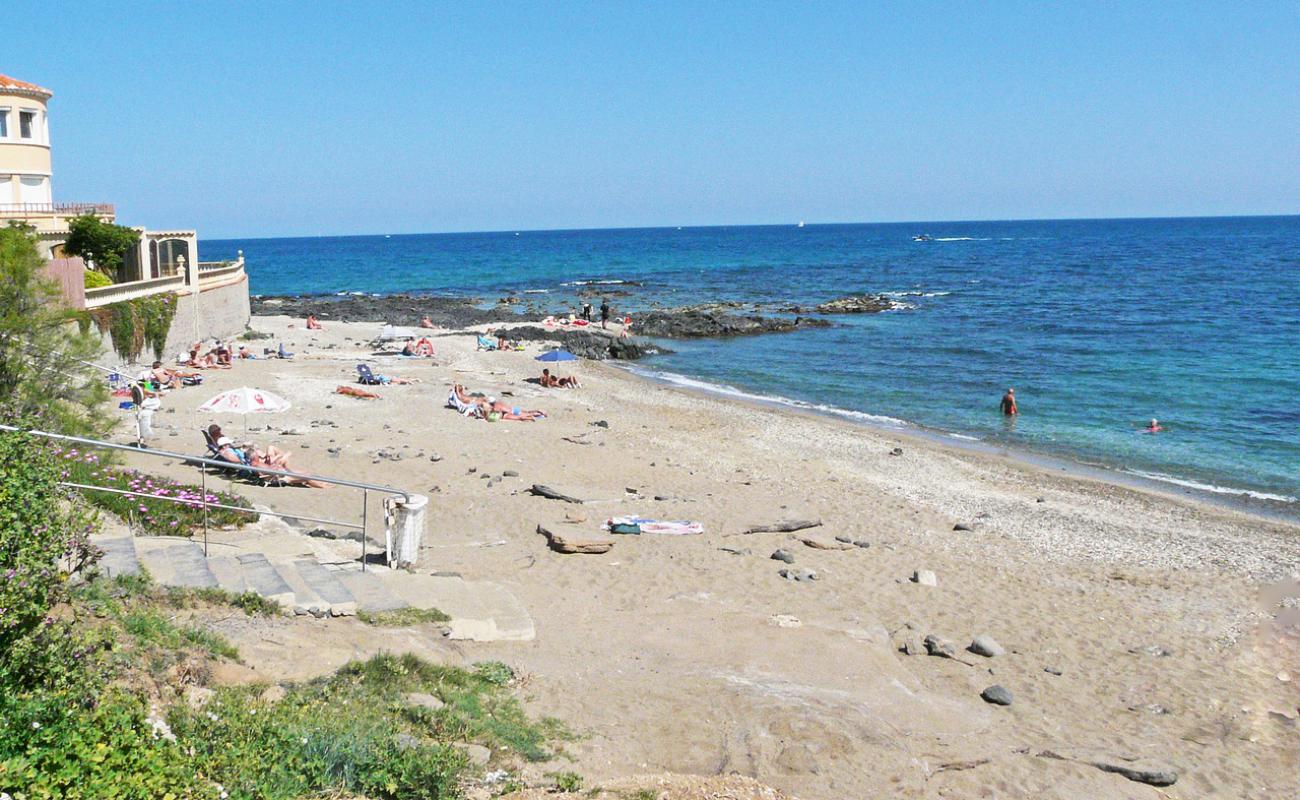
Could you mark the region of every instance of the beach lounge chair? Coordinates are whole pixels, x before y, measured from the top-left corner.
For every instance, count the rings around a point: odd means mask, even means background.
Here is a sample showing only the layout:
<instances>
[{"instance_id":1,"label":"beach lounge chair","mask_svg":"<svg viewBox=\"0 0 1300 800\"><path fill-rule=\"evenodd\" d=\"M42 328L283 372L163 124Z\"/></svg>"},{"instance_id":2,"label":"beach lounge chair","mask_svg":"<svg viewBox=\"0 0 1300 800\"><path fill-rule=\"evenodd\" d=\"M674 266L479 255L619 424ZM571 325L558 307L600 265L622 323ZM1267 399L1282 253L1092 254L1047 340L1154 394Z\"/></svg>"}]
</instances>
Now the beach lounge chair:
<instances>
[{"instance_id":1,"label":"beach lounge chair","mask_svg":"<svg viewBox=\"0 0 1300 800\"><path fill-rule=\"evenodd\" d=\"M498 349L496 341L490 338L481 335L477 337L477 343L476 350L494 351Z\"/></svg>"},{"instance_id":2,"label":"beach lounge chair","mask_svg":"<svg viewBox=\"0 0 1300 800\"><path fill-rule=\"evenodd\" d=\"M380 385L387 382L383 376L376 376L367 364L358 364L356 368L359 375L359 382L365 385Z\"/></svg>"},{"instance_id":3,"label":"beach lounge chair","mask_svg":"<svg viewBox=\"0 0 1300 800\"><path fill-rule=\"evenodd\" d=\"M476 404L463 402L457 395L454 387L449 393L446 404L447 407L457 411L464 416L471 417L478 416L480 412L479 408Z\"/></svg>"},{"instance_id":4,"label":"beach lounge chair","mask_svg":"<svg viewBox=\"0 0 1300 800\"><path fill-rule=\"evenodd\" d=\"M212 468L235 477L243 478L251 482L267 486L278 486L285 485L283 478L277 475L267 475L252 468L245 462L239 465L229 461L229 466ZM207 458L224 461L220 456L221 447L217 445L206 428L199 428L208 451Z\"/></svg>"}]
</instances>

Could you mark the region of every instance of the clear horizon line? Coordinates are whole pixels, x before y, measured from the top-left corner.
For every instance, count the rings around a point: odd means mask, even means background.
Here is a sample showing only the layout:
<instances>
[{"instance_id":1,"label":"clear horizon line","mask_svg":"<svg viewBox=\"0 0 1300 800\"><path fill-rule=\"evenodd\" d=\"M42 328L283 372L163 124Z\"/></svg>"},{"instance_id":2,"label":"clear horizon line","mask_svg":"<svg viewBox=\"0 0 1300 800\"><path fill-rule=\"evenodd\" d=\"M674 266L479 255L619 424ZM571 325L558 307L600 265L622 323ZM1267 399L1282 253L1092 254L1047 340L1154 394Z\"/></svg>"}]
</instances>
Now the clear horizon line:
<instances>
[{"instance_id":1,"label":"clear horizon line","mask_svg":"<svg viewBox=\"0 0 1300 800\"><path fill-rule=\"evenodd\" d=\"M802 224L808 227L859 225L916 225L1054 222L1152 221L1171 220L1277 218L1300 217L1300 213L1252 213L1248 214L1211 214L1093 217L1039 217L984 219L957 219L874 221L845 221L757 223L599 226L592 227L526 228L508 228L488 230L457 230L410 232L387 232L238 236L217 236L199 240L214 241L377 237L388 236L429 236L617 231L738 228L762 228L795 227Z\"/></svg>"}]
</instances>

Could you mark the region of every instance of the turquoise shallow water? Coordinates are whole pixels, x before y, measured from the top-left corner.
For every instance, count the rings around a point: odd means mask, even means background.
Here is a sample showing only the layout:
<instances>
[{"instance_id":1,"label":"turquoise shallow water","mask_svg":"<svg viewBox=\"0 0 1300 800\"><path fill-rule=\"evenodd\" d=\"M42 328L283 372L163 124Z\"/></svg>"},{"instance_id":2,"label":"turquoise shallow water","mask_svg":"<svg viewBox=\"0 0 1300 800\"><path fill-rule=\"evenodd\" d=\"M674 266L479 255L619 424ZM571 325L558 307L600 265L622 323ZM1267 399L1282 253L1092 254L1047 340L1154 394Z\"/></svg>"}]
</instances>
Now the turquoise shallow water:
<instances>
[{"instance_id":1,"label":"turquoise shallow water","mask_svg":"<svg viewBox=\"0 0 1300 800\"><path fill-rule=\"evenodd\" d=\"M205 261L244 249L255 294L422 291L495 296L534 290L528 298L559 309L573 306L579 281L637 281L641 286L602 285L631 294L610 297L615 309L635 312L654 302L676 305L715 300L811 304L854 292L888 292L910 307L877 315L836 317L836 327L749 338L669 343L679 352L641 364L647 370L874 418L879 424L899 420L991 443L1060 456L1223 492L1247 493L1289 506L1300 490L1300 217L780 226L228 240L202 242ZM1014 385L1023 412L1012 426L995 412L1005 387ZM1168 429L1154 436L1137 432L1153 416ZM912 241L922 231L936 241Z\"/></svg>"}]
</instances>

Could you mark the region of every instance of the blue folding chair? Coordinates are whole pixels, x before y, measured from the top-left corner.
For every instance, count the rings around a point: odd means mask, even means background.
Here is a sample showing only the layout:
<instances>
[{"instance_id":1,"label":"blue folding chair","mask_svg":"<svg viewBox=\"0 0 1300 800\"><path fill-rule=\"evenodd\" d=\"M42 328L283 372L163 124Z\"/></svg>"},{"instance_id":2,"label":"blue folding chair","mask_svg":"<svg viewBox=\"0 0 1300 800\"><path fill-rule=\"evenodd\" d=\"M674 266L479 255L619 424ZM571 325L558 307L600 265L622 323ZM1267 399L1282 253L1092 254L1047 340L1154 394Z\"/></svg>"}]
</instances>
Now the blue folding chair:
<instances>
[{"instance_id":1,"label":"blue folding chair","mask_svg":"<svg viewBox=\"0 0 1300 800\"><path fill-rule=\"evenodd\" d=\"M359 375L359 380L362 384L369 385L379 385L385 382L382 377L374 375L370 368L367 364L358 364L356 368Z\"/></svg>"}]
</instances>

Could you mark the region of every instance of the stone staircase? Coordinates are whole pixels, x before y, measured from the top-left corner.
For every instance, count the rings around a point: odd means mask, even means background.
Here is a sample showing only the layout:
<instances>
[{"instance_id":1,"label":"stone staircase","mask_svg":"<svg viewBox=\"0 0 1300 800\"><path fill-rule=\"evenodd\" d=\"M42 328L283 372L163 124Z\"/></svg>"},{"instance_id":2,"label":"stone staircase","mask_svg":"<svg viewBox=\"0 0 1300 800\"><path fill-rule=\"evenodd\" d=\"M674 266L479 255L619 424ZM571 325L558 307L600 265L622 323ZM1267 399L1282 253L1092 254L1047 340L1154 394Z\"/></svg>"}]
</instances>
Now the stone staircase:
<instances>
[{"instance_id":1,"label":"stone staircase","mask_svg":"<svg viewBox=\"0 0 1300 800\"><path fill-rule=\"evenodd\" d=\"M189 588L220 588L233 593L252 592L278 604L290 613L338 617L411 608L437 609L451 617L449 638L478 641L530 641L536 636L530 615L507 589L492 582L468 582L457 576L416 574L372 564L363 572L356 560L326 558L326 562L311 553L314 543L284 529L241 538L239 544L221 543L222 555L205 556L201 543L184 538L134 536L119 528L93 538L94 543L105 552L98 566L107 576L148 574L160 585Z\"/></svg>"}]
</instances>

